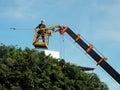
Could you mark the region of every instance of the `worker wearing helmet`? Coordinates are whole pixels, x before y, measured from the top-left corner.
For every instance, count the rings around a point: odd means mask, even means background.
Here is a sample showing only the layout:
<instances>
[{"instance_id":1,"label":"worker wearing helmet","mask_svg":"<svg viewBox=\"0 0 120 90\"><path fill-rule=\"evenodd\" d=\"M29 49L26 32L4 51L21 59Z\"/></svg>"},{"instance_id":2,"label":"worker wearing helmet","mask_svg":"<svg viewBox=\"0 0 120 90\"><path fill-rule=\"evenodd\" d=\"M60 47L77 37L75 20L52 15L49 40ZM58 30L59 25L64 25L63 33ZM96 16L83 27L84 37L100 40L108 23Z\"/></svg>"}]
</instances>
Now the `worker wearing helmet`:
<instances>
[{"instance_id":1,"label":"worker wearing helmet","mask_svg":"<svg viewBox=\"0 0 120 90\"><path fill-rule=\"evenodd\" d=\"M37 31L38 29L37 34L38 32L37 38L41 35L43 42L45 42L44 31L40 29L42 28L45 28L47 26L43 23L45 23L45 20L41 20L41 24L39 24L36 28Z\"/></svg>"}]
</instances>

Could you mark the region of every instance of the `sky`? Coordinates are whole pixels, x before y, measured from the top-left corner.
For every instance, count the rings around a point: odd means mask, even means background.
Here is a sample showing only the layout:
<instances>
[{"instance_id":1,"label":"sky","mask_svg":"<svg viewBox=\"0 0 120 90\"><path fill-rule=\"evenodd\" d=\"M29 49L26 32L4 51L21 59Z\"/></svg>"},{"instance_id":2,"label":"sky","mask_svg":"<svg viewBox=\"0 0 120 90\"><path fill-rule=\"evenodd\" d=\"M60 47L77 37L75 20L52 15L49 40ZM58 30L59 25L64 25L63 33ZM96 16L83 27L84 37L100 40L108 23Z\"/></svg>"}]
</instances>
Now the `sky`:
<instances>
[{"instance_id":1,"label":"sky","mask_svg":"<svg viewBox=\"0 0 120 90\"><path fill-rule=\"evenodd\" d=\"M6 45L12 45L24 48L26 47L33 48L35 47L32 45L33 33L33 29L40 23L43 18L45 21L46 26L51 26L60 24L62 26L68 26L73 32L77 34L80 33L82 37L84 37L87 42L92 43L97 50L99 50L102 54L108 58L107 61L119 74L120 72L120 64L119 66L120 61L119 58L120 50L120 0L0 0L0 43L2 43ZM77 65L91 67L96 68L93 72L97 74L101 81L106 83L108 86L110 90L120 90L120 85L116 83L116 81L111 78L100 66L96 66L96 62L85 53L85 51L74 42L69 35L65 34L61 36L59 33L55 33L50 37L49 42L49 50L55 51L59 51L60 53L61 58L63 58L68 62L69 62L73 63ZM22 30L11 30L12 27L17 28Z\"/></svg>"}]
</instances>

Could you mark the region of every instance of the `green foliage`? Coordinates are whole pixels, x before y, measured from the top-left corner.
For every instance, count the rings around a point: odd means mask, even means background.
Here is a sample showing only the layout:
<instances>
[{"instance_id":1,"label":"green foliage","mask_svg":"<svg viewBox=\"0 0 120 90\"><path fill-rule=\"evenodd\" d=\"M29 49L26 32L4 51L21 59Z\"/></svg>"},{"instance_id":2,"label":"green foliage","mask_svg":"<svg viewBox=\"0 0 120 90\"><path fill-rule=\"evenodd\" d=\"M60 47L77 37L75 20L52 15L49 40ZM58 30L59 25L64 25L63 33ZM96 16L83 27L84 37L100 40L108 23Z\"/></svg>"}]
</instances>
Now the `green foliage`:
<instances>
[{"instance_id":1,"label":"green foliage","mask_svg":"<svg viewBox=\"0 0 120 90\"><path fill-rule=\"evenodd\" d=\"M45 56L43 52L38 52L37 50L33 49L32 50L27 47L23 50L20 48L13 46L6 46L2 44L0 46L0 90L108 90L108 88L105 84L100 81L96 74L92 73L87 73L83 72L79 66L73 65L64 61L65 60L58 60L53 58L49 56Z\"/></svg>"}]
</instances>

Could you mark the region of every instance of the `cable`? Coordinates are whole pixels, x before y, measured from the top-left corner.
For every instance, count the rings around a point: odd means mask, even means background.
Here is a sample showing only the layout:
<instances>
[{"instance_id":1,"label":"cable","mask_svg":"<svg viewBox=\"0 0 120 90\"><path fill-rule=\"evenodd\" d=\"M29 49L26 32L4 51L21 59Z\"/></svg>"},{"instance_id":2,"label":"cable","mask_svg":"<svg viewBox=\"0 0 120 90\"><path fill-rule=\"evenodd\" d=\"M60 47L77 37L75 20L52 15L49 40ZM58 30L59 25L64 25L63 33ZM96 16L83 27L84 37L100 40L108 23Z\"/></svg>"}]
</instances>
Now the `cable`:
<instances>
[{"instance_id":1,"label":"cable","mask_svg":"<svg viewBox=\"0 0 120 90\"><path fill-rule=\"evenodd\" d=\"M100 66L99 70L100 68L107 76L111 78L112 82L113 81L120 87L118 83L117 82L116 83L114 79L109 76L111 75L106 74L106 73ZM92 62L96 64L97 63L93 61L93 59L89 56L90 55L85 52L85 54ZM103 54L98 50L97 49L95 46L94 48L99 54L103 56ZM85 40L85 43L86 41L89 45L90 43L83 37L81 38ZM82 51L81 48L80 47L79 47L81 51L84 53L83 49ZM69 39L72 41L74 40ZM78 46L77 43L76 45ZM96 67L98 67L97 65ZM74 43L75 45L75 42Z\"/></svg>"},{"instance_id":2,"label":"cable","mask_svg":"<svg viewBox=\"0 0 120 90\"><path fill-rule=\"evenodd\" d=\"M97 52L103 57L104 56L94 45L94 48L93 49ZM91 44L81 35L82 39L89 45Z\"/></svg>"},{"instance_id":3,"label":"cable","mask_svg":"<svg viewBox=\"0 0 120 90\"><path fill-rule=\"evenodd\" d=\"M95 50L103 57L104 56L94 45L94 50Z\"/></svg>"},{"instance_id":4,"label":"cable","mask_svg":"<svg viewBox=\"0 0 120 90\"><path fill-rule=\"evenodd\" d=\"M62 58L62 48L61 39L61 35L59 35L59 39L60 43L59 41L60 49L60 58Z\"/></svg>"},{"instance_id":5,"label":"cable","mask_svg":"<svg viewBox=\"0 0 120 90\"><path fill-rule=\"evenodd\" d=\"M99 69L103 71L105 75L106 75L114 82L115 82L118 87L120 87L120 83L119 85L109 74L108 76L108 73L104 71L100 66Z\"/></svg>"},{"instance_id":6,"label":"cable","mask_svg":"<svg viewBox=\"0 0 120 90\"><path fill-rule=\"evenodd\" d=\"M81 34L81 38L88 44L91 44L84 38Z\"/></svg>"},{"instance_id":7,"label":"cable","mask_svg":"<svg viewBox=\"0 0 120 90\"><path fill-rule=\"evenodd\" d=\"M61 36L61 34L59 40L60 38L60 54L61 52L60 57L65 59L65 55L64 44L64 36Z\"/></svg>"},{"instance_id":8,"label":"cable","mask_svg":"<svg viewBox=\"0 0 120 90\"><path fill-rule=\"evenodd\" d=\"M109 77L110 77L112 81L114 81L120 88L120 85L116 82L115 81L110 75L106 74L106 73L100 66L99 70L100 68L104 73L105 74ZM102 56L104 56L95 46L94 49L95 50ZM85 43L86 41L89 45L90 43L82 36L83 40L85 40ZM87 54L85 55L90 59L92 60L90 61L93 61L91 57ZM95 63L95 62L94 61L94 63Z\"/></svg>"},{"instance_id":9,"label":"cable","mask_svg":"<svg viewBox=\"0 0 120 90\"><path fill-rule=\"evenodd\" d=\"M63 48L63 57L65 60L65 47L64 40L64 36L63 34L62 42L63 46L62 44Z\"/></svg>"},{"instance_id":10,"label":"cable","mask_svg":"<svg viewBox=\"0 0 120 90\"><path fill-rule=\"evenodd\" d=\"M74 44L76 45L79 50L81 50L81 52L82 52L95 64L96 64L90 56L79 46L77 46L79 45L75 43L77 42L75 42L69 37L68 37L73 43ZM67 34L67 36L68 36L68 35ZM87 41L87 40L86 39L86 41Z\"/></svg>"}]
</instances>

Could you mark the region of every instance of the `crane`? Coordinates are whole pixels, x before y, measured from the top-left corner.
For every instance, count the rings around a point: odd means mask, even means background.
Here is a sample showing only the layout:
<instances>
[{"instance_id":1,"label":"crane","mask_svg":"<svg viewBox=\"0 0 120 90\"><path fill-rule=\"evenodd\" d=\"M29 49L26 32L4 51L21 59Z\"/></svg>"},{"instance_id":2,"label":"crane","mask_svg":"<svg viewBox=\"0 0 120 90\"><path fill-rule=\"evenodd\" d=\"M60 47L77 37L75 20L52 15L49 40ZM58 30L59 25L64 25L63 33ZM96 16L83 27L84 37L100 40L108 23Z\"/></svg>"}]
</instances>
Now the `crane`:
<instances>
[{"instance_id":1,"label":"crane","mask_svg":"<svg viewBox=\"0 0 120 90\"><path fill-rule=\"evenodd\" d=\"M80 34L75 34L69 27L65 26L56 25L54 26L49 26L45 28L42 28L38 30L34 29L34 33L33 44L35 47L36 48L41 48L48 49L48 45L49 37L50 36L53 34L51 33L58 32L62 35L66 32L81 48L82 46L83 51L84 49L85 51L91 58L97 62L97 65L99 65L114 79L119 85L120 83L120 74L110 65L106 62L107 58L105 56L101 56L94 50L94 46L91 44L88 45L83 39L82 39ZM37 31L40 31L41 29L44 33L40 35L40 34L37 33ZM41 37L44 36L44 38ZM43 39L45 40L42 40Z\"/></svg>"}]
</instances>

